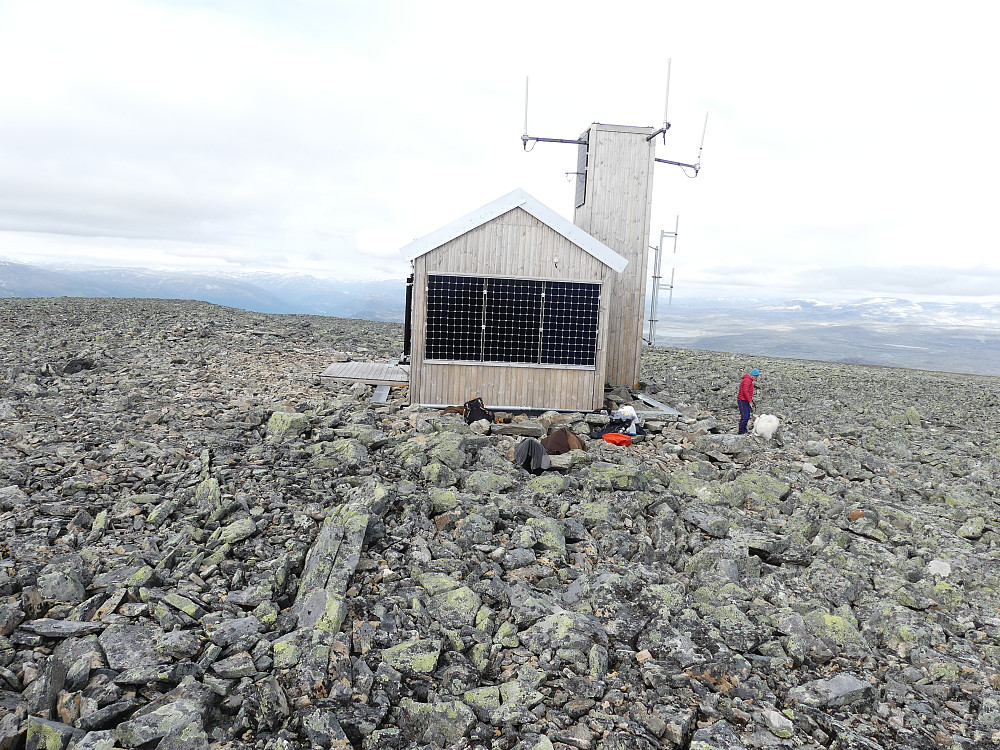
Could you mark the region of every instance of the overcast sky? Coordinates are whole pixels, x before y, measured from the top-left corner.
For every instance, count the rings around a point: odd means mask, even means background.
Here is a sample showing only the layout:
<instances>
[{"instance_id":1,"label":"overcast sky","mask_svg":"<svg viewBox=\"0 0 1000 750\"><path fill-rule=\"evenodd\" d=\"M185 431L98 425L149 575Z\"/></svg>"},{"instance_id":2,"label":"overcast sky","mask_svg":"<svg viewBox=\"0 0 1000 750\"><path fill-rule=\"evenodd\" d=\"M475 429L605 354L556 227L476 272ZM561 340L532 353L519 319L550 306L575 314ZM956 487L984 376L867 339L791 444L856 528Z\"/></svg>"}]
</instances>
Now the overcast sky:
<instances>
[{"instance_id":1,"label":"overcast sky","mask_svg":"<svg viewBox=\"0 0 1000 750\"><path fill-rule=\"evenodd\" d=\"M678 251L664 262L677 268L675 298L708 294L834 298L887 295L924 299L1000 298L996 179L1000 171L1000 107L997 103L999 5L978 0L947 3L859 2L506 2L243 0L213 2L129 0L0 0L0 257L18 261L147 266L185 270L276 271L359 279L406 276L399 247L519 187L571 220L576 147L545 142L523 151L525 76L530 76L528 132L535 137L576 138L592 122L658 127L663 120L668 61L672 59L667 140L657 145L657 157L695 162L708 114L701 173L693 179L674 166L656 165L651 244L679 218Z\"/></svg>"}]
</instances>

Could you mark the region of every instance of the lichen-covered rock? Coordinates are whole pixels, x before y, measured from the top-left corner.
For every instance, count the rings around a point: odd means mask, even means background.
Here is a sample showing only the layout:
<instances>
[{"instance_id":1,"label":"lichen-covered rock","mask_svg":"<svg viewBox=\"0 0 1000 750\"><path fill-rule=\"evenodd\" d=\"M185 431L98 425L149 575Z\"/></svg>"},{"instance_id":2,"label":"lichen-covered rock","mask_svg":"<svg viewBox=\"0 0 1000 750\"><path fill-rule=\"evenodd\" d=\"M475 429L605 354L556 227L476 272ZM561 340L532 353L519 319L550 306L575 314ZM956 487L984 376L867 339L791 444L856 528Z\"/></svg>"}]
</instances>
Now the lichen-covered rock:
<instances>
[{"instance_id":1,"label":"lichen-covered rock","mask_svg":"<svg viewBox=\"0 0 1000 750\"><path fill-rule=\"evenodd\" d=\"M422 736L429 730L450 745L456 743L470 731L475 724L476 718L473 710L460 701L449 701L430 704L417 702L410 699L404 699L401 703L401 708L405 721L412 727L414 736Z\"/></svg>"},{"instance_id":2,"label":"lichen-covered rock","mask_svg":"<svg viewBox=\"0 0 1000 750\"><path fill-rule=\"evenodd\" d=\"M800 703L807 706L818 707L839 707L872 700L874 696L874 690L870 684L851 674L841 674L827 679L815 680L791 689L788 694L787 698L790 703Z\"/></svg>"},{"instance_id":3,"label":"lichen-covered rock","mask_svg":"<svg viewBox=\"0 0 1000 750\"><path fill-rule=\"evenodd\" d=\"M535 548L561 558L566 555L566 540L562 525L555 519L545 517L527 519L519 535L518 545L523 548Z\"/></svg>"},{"instance_id":4,"label":"lichen-covered rock","mask_svg":"<svg viewBox=\"0 0 1000 750\"><path fill-rule=\"evenodd\" d=\"M460 586L453 589L437 593L432 598L430 609L431 614L440 622L450 628L457 629L472 625L482 604L481 597L473 590L465 586Z\"/></svg>"},{"instance_id":5,"label":"lichen-covered rock","mask_svg":"<svg viewBox=\"0 0 1000 750\"><path fill-rule=\"evenodd\" d=\"M398 644L382 651L381 657L385 663L404 674L419 675L431 674L436 668L442 645L440 641L429 639L419 639Z\"/></svg>"},{"instance_id":6,"label":"lichen-covered rock","mask_svg":"<svg viewBox=\"0 0 1000 750\"><path fill-rule=\"evenodd\" d=\"M472 494L490 497L507 491L514 485L513 479L506 475L501 475L491 471L478 470L471 473L464 481L462 486L464 491Z\"/></svg>"},{"instance_id":7,"label":"lichen-covered rock","mask_svg":"<svg viewBox=\"0 0 1000 750\"><path fill-rule=\"evenodd\" d=\"M443 432L437 437L434 447L427 452L428 457L443 464L453 470L461 468L467 460L466 447L466 435L454 432Z\"/></svg>"},{"instance_id":8,"label":"lichen-covered rock","mask_svg":"<svg viewBox=\"0 0 1000 750\"><path fill-rule=\"evenodd\" d=\"M121 671L136 667L156 665L166 663L166 659L158 651L156 647L157 639L165 634L160 628L151 624L112 624L101 633L98 640L111 669Z\"/></svg>"},{"instance_id":9,"label":"lichen-covered rock","mask_svg":"<svg viewBox=\"0 0 1000 750\"><path fill-rule=\"evenodd\" d=\"M319 443L310 447L309 451L313 457L308 464L312 467L318 469L339 469L345 471L353 471L366 464L369 460L369 453L366 447L359 441L349 438L342 438L332 441Z\"/></svg>"},{"instance_id":10,"label":"lichen-covered rock","mask_svg":"<svg viewBox=\"0 0 1000 750\"><path fill-rule=\"evenodd\" d=\"M310 426L309 419L305 414L294 412L275 411L268 420L266 430L267 435L270 439L278 441L293 439L300 436L309 430Z\"/></svg>"},{"instance_id":11,"label":"lichen-covered rock","mask_svg":"<svg viewBox=\"0 0 1000 750\"><path fill-rule=\"evenodd\" d=\"M40 593L45 598L60 602L78 603L82 601L87 593L83 578L83 564L78 556L73 555L48 564L42 569L38 575L37 585Z\"/></svg>"},{"instance_id":12,"label":"lichen-covered rock","mask_svg":"<svg viewBox=\"0 0 1000 750\"><path fill-rule=\"evenodd\" d=\"M591 647L596 644L607 645L607 634L597 619L587 614L576 612L557 612L542 618L519 635L522 643L538 655L547 649L563 648L573 649L585 654L589 653Z\"/></svg>"},{"instance_id":13,"label":"lichen-covered rock","mask_svg":"<svg viewBox=\"0 0 1000 750\"><path fill-rule=\"evenodd\" d=\"M85 734L81 730L65 724L35 716L30 716L27 720L27 728L25 734L25 750L65 750L73 740L82 738Z\"/></svg>"},{"instance_id":14,"label":"lichen-covered rock","mask_svg":"<svg viewBox=\"0 0 1000 750\"><path fill-rule=\"evenodd\" d=\"M233 522L222 528L219 539L224 543L229 544L234 544L242 541L257 533L257 529L252 519L248 518L244 518Z\"/></svg>"},{"instance_id":15,"label":"lichen-covered rock","mask_svg":"<svg viewBox=\"0 0 1000 750\"><path fill-rule=\"evenodd\" d=\"M583 473L583 479L597 489L602 490L638 490L644 488L646 484L646 480L640 469L632 467L604 462L597 462L588 467Z\"/></svg>"}]
</instances>

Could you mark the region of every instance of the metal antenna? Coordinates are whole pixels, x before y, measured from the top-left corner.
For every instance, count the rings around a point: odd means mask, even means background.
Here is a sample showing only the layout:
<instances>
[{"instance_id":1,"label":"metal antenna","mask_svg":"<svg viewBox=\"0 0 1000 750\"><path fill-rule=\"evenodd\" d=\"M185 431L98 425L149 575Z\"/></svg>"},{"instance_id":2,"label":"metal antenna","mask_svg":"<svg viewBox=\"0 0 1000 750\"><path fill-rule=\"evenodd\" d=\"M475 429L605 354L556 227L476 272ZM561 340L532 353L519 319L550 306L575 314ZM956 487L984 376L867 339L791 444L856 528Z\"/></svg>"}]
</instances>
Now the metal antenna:
<instances>
[{"instance_id":1,"label":"metal antenna","mask_svg":"<svg viewBox=\"0 0 1000 750\"><path fill-rule=\"evenodd\" d=\"M707 127L708 112L706 112L705 122L704 122L702 138L698 153L698 157L696 163L692 164L658 158L654 157L654 161L690 169L694 171L694 176L696 178L701 168L701 159Z\"/></svg>"},{"instance_id":2,"label":"metal antenna","mask_svg":"<svg viewBox=\"0 0 1000 750\"><path fill-rule=\"evenodd\" d=\"M523 140L527 138L528 126L528 104L529 82L529 78L530 77L526 76L525 81L525 101L524 124L524 128L523 132L522 139Z\"/></svg>"},{"instance_id":3,"label":"metal antenna","mask_svg":"<svg viewBox=\"0 0 1000 750\"><path fill-rule=\"evenodd\" d=\"M667 75L664 112L663 127L664 131L669 128L668 111L670 84L670 78L672 59L668 58ZM665 131L664 136L665 138Z\"/></svg>"},{"instance_id":4,"label":"metal antenna","mask_svg":"<svg viewBox=\"0 0 1000 750\"><path fill-rule=\"evenodd\" d=\"M663 124L661 128L646 138L647 142L661 134L663 135L664 146L666 144L665 137L666 131L671 127L668 118L669 95L672 59L668 59L666 87Z\"/></svg>"},{"instance_id":5,"label":"metal antenna","mask_svg":"<svg viewBox=\"0 0 1000 750\"><path fill-rule=\"evenodd\" d=\"M650 306L649 331L646 343L651 346L655 345L658 304L660 290L665 286L670 292L668 304L672 303L672 293L674 286L675 268L671 269L670 284L661 283L661 267L664 238L673 238L673 254L676 255L679 226L679 215L675 220L675 229L672 233L662 229L659 244L655 249L654 267L652 281L652 292Z\"/></svg>"},{"instance_id":6,"label":"metal antenna","mask_svg":"<svg viewBox=\"0 0 1000 750\"><path fill-rule=\"evenodd\" d=\"M700 165L701 157L705 139L705 136L707 129L708 112L706 112L701 142L699 149L698 156L697 165L700 170Z\"/></svg>"},{"instance_id":7,"label":"metal antenna","mask_svg":"<svg viewBox=\"0 0 1000 750\"><path fill-rule=\"evenodd\" d=\"M586 145L587 141L580 139L565 139L534 137L528 135L528 78L526 75L525 92L525 106L524 129L521 139L524 151L528 151L528 142L543 142L566 143L582 145Z\"/></svg>"}]
</instances>

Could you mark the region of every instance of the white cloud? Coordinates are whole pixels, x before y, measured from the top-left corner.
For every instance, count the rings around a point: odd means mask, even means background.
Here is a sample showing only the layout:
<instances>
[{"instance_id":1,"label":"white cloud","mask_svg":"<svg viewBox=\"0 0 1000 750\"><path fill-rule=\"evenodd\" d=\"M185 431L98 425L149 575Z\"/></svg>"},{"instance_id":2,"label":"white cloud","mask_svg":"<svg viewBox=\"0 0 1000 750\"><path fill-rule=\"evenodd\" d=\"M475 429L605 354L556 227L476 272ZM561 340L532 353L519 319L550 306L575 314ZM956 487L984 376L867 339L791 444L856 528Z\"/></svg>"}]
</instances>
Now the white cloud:
<instances>
[{"instance_id":1,"label":"white cloud","mask_svg":"<svg viewBox=\"0 0 1000 750\"><path fill-rule=\"evenodd\" d=\"M992 247L992 181L1000 166L991 78L1000 56L991 37L1000 13L988 4L959 2L942 11L854 2L828 6L799 3L632 4L612 13L598 2L475 4L436 0L423 3L218 2L118 0L6 0L0 8L0 96L6 105L0 135L0 252L19 260L70 258L108 263L142 258L162 266L301 270L328 276L405 275L396 248L519 186L568 218L572 212L574 147L542 143L526 154L521 147L525 74L531 74L529 130L533 136L574 138L593 121L656 126L662 120L667 58L673 59L669 115L672 126L658 156L688 162L697 160L706 110L710 113L700 175L690 180L676 167L656 165L651 243L680 216L678 287L740 289L748 278L808 295L815 285L854 288L861 282L893 294L981 294L1000 266ZM875 273L863 269L908 269L914 273Z\"/></svg>"}]
</instances>

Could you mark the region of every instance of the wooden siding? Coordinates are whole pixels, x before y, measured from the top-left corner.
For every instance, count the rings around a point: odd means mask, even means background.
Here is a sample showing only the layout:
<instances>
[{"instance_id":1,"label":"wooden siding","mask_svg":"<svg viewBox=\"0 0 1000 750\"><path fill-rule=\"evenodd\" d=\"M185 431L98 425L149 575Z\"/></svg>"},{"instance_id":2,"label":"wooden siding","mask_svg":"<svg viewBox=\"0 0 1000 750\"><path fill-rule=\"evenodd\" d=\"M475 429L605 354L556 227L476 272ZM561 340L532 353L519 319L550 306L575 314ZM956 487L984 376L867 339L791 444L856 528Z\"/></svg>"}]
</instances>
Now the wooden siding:
<instances>
[{"instance_id":1,"label":"wooden siding","mask_svg":"<svg viewBox=\"0 0 1000 750\"><path fill-rule=\"evenodd\" d=\"M581 370L546 368L429 363L425 362L421 367L422 384L419 393L419 403L439 405L459 405L479 395L489 407L535 409L576 410L589 411L599 407L603 400L603 382L599 400L595 401L594 385L596 371L591 369Z\"/></svg>"},{"instance_id":2,"label":"wooden siding","mask_svg":"<svg viewBox=\"0 0 1000 750\"><path fill-rule=\"evenodd\" d=\"M489 406L589 411L600 407L604 396L605 343L610 308L606 274L618 275L604 264L522 209L516 208L414 259L414 279L411 314L411 352L410 399L412 403L456 405L478 396ZM427 276L432 274L456 274L561 280L602 283L596 367L592 369L424 362Z\"/></svg>"},{"instance_id":3,"label":"wooden siding","mask_svg":"<svg viewBox=\"0 0 1000 750\"><path fill-rule=\"evenodd\" d=\"M586 194L585 203L576 209L574 223L627 259L630 263L621 274L606 274L606 292L611 300L608 330L606 379L612 384L632 386L638 382L645 298L655 144L646 140L654 129L594 124L589 131Z\"/></svg>"},{"instance_id":4,"label":"wooden siding","mask_svg":"<svg viewBox=\"0 0 1000 750\"><path fill-rule=\"evenodd\" d=\"M516 208L472 230L422 256L427 274L446 273L519 278L558 279L580 281L603 281L606 265L522 209Z\"/></svg>"}]
</instances>

